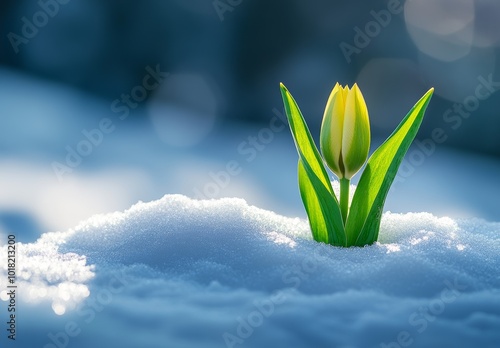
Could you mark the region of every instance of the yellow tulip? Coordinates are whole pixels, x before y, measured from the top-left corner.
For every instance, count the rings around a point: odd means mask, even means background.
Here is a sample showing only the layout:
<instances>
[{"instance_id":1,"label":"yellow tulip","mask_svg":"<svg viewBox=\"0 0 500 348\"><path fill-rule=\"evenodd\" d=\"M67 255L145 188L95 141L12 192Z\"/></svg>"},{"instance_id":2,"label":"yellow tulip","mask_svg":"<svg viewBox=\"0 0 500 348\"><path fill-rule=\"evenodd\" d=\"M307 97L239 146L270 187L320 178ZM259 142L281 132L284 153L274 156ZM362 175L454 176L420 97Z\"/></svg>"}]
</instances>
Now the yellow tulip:
<instances>
[{"instance_id":1,"label":"yellow tulip","mask_svg":"<svg viewBox=\"0 0 500 348\"><path fill-rule=\"evenodd\" d=\"M367 160L370 144L370 128L368 112L365 101L359 87L355 83L350 90L348 86L342 87L337 83L334 87L329 97L325 110L322 123L320 137L320 146L323 157L329 168L337 175L339 179L345 179L350 180L359 170Z\"/></svg>"}]
</instances>

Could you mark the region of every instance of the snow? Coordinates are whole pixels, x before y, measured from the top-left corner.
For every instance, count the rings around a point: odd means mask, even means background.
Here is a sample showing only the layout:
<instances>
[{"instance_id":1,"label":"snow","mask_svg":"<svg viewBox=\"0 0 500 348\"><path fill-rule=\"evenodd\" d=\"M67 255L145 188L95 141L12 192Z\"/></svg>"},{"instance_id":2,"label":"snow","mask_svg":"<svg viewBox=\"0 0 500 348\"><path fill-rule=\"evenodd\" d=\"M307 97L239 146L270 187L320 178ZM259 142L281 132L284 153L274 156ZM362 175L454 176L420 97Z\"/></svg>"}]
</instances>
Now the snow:
<instances>
[{"instance_id":1,"label":"snow","mask_svg":"<svg viewBox=\"0 0 500 348\"><path fill-rule=\"evenodd\" d=\"M160 199L147 203L139 202L126 211L94 216L68 231L45 233L35 243L18 244L18 281L23 332L18 335L19 346L70 347L96 346L96 337L99 347L343 347L496 347L500 342L500 224L476 219L455 219L424 213L399 214L387 212L383 215L379 243L362 248L340 248L313 242L306 219L285 217L250 205L241 199L194 200L182 195L167 195ZM6 279L6 269L1 270L0 279ZM4 245L0 256L3 260L7 249Z\"/></svg>"}]
</instances>

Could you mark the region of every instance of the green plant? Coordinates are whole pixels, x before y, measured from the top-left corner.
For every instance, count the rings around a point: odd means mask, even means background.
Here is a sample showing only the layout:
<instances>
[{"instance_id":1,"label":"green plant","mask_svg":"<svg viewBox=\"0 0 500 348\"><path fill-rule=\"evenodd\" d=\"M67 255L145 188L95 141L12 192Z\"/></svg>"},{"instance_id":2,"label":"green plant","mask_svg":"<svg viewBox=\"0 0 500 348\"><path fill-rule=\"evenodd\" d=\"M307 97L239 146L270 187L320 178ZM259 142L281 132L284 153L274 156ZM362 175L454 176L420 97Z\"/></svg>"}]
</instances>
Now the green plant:
<instances>
[{"instance_id":1,"label":"green plant","mask_svg":"<svg viewBox=\"0 0 500 348\"><path fill-rule=\"evenodd\" d=\"M378 238L383 208L387 194L403 158L415 137L422 121L427 106L433 93L433 87L418 101L389 137L370 157L362 174L349 208L349 184L352 177L364 164L368 155L370 143L370 134L368 112L361 92L356 84L350 89L336 84L328 100L321 129L320 142L323 158L315 144L297 103L284 85L280 84L285 110L293 138L299 155L298 168L299 191L308 216L313 238L317 241L343 247L368 245L374 243ZM340 205L333 190L324 163L340 178Z\"/></svg>"}]
</instances>

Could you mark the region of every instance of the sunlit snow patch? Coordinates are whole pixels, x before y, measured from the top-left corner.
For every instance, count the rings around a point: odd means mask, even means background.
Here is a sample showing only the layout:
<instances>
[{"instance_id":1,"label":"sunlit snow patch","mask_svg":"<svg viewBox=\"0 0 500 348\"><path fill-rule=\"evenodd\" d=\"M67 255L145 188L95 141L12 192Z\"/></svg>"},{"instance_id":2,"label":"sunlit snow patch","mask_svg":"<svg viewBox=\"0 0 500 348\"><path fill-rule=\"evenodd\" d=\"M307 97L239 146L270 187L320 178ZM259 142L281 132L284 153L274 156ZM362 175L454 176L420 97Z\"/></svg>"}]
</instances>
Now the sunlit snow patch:
<instances>
[{"instance_id":1,"label":"sunlit snow patch","mask_svg":"<svg viewBox=\"0 0 500 348\"><path fill-rule=\"evenodd\" d=\"M59 315L64 314L68 308L71 309L84 298L88 297L90 293L86 283L94 276L93 267L86 264L86 257L73 253L60 253L58 248L63 239L59 237L53 238L44 238L34 243L27 244L19 243L15 246L16 274L13 285L17 286L16 291L23 300L30 303L36 303L44 301L50 301L54 312ZM0 273L1 281L7 281L8 268L5 262ZM3 285L3 290L0 294L0 300L9 301L8 289ZM0 256L1 260L7 260L7 244L0 248ZM46 236L54 236L63 234L46 234Z\"/></svg>"}]
</instances>

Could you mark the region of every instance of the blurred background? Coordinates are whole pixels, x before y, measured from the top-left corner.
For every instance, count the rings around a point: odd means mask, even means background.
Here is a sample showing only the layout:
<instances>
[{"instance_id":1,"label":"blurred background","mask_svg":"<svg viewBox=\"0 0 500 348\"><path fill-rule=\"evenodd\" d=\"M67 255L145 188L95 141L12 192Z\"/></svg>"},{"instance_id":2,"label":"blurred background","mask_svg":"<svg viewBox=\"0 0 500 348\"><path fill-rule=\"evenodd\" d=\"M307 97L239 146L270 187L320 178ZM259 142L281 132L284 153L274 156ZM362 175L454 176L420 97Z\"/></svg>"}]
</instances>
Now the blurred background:
<instances>
[{"instance_id":1,"label":"blurred background","mask_svg":"<svg viewBox=\"0 0 500 348\"><path fill-rule=\"evenodd\" d=\"M435 93L414 146L409 151L387 200L386 209L395 212L422 211L459 218L475 217L499 222L500 188L498 177L500 170L500 73L500 2L493 0L324 1L170 0L119 1L115 0L3 0L0 4L0 233L15 233L20 241L32 241L42 232L68 229L94 214L126 209L139 200L148 201L176 193L196 198L242 197L249 203L284 215L305 217L297 187L296 172L297 156L288 127L284 125L279 83L284 82L298 102L316 140L326 100L335 82L348 85L358 82L368 104L373 135L372 150L390 134L414 103L432 86Z\"/></svg>"}]
</instances>

